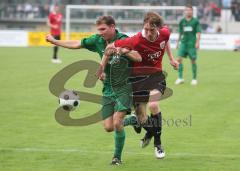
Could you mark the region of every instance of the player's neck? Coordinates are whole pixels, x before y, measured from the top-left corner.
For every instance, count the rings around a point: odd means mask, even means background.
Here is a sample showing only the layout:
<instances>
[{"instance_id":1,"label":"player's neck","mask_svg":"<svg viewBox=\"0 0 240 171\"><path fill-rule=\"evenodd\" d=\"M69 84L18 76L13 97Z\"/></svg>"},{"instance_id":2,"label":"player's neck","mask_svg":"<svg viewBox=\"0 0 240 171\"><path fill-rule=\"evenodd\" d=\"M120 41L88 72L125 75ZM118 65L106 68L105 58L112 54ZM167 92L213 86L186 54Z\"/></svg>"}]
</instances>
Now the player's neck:
<instances>
[{"instance_id":1,"label":"player's neck","mask_svg":"<svg viewBox=\"0 0 240 171\"><path fill-rule=\"evenodd\" d=\"M187 16L184 18L188 21L189 21L194 17L191 16Z\"/></svg>"},{"instance_id":2,"label":"player's neck","mask_svg":"<svg viewBox=\"0 0 240 171\"><path fill-rule=\"evenodd\" d=\"M111 43L115 38L116 36L116 31L114 29L114 32L113 32L108 40L104 40L108 43L107 44Z\"/></svg>"}]
</instances>

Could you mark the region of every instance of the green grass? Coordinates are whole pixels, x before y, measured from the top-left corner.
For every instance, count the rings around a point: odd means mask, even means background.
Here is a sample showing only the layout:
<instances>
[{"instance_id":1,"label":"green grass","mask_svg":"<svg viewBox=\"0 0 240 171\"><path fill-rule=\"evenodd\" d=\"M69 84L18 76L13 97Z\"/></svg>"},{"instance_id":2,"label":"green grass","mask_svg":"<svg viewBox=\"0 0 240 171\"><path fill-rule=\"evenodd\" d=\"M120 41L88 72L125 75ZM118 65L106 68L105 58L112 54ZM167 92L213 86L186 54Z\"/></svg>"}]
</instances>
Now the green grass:
<instances>
[{"instance_id":1,"label":"green grass","mask_svg":"<svg viewBox=\"0 0 240 171\"><path fill-rule=\"evenodd\" d=\"M80 170L84 171L91 170L105 171L110 170L185 170L239 170L240 150L239 146L240 138L240 107L239 91L240 79L240 54L228 51L199 51L199 83L196 87L190 86L191 76L191 68L188 60L184 61L184 69L185 84L177 86L173 84L177 74L168 64L165 59L164 69L168 72L168 87L173 89L174 95L168 99L160 102L164 118L170 124L171 119L176 120L188 119L191 114L191 127L189 121L187 127L182 124L178 127L164 124L163 142L166 153L166 158L162 160L155 159L152 144L144 150L139 147L139 140L143 135L136 135L131 127L126 128L127 137L123 156L124 164L118 168L108 165L112 157L113 145L113 133L105 133L101 122L84 127L65 127L55 122L54 113L58 106L57 99L48 91L48 85L51 78L61 69L77 60L86 59L98 60L98 55L82 50L59 50L64 63L59 65L52 64L50 60L52 48L0 48L0 87L0 167L0 171L35 170L56 170L61 171ZM68 88L100 94L102 86L99 81L95 88L83 88L83 82L86 72L82 72L74 76L67 84ZM71 115L75 118L82 117L87 114L95 112L101 109L98 105L82 101L80 108Z\"/></svg>"}]
</instances>

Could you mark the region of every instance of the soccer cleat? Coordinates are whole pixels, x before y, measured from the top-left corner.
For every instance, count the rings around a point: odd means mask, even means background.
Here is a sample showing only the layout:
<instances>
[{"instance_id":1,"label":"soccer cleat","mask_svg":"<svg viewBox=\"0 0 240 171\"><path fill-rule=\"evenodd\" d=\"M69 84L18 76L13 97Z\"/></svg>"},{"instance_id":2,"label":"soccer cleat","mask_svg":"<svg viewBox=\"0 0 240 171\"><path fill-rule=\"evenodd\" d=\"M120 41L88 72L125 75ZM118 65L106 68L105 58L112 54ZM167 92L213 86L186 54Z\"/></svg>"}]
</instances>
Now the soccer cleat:
<instances>
[{"instance_id":1,"label":"soccer cleat","mask_svg":"<svg viewBox=\"0 0 240 171\"><path fill-rule=\"evenodd\" d=\"M111 160L113 161L109 164L113 165L117 165L117 166L122 164L122 161L116 157L115 157Z\"/></svg>"},{"instance_id":2,"label":"soccer cleat","mask_svg":"<svg viewBox=\"0 0 240 171\"><path fill-rule=\"evenodd\" d=\"M147 132L144 137L140 140L140 144L141 148L144 148L148 146L152 138L152 136L148 137L147 134Z\"/></svg>"},{"instance_id":3,"label":"soccer cleat","mask_svg":"<svg viewBox=\"0 0 240 171\"><path fill-rule=\"evenodd\" d=\"M194 79L191 81L191 85L197 85L197 81L198 80Z\"/></svg>"},{"instance_id":4,"label":"soccer cleat","mask_svg":"<svg viewBox=\"0 0 240 171\"><path fill-rule=\"evenodd\" d=\"M178 78L175 82L176 86L177 85L184 83L184 79L180 78Z\"/></svg>"},{"instance_id":5,"label":"soccer cleat","mask_svg":"<svg viewBox=\"0 0 240 171\"><path fill-rule=\"evenodd\" d=\"M160 146L162 145L157 145L159 146L155 146L155 155L157 159L161 159L165 157L165 153L162 147Z\"/></svg>"},{"instance_id":6,"label":"soccer cleat","mask_svg":"<svg viewBox=\"0 0 240 171\"><path fill-rule=\"evenodd\" d=\"M140 134L142 129L143 128L139 125L134 125L133 127L136 133Z\"/></svg>"},{"instance_id":7,"label":"soccer cleat","mask_svg":"<svg viewBox=\"0 0 240 171\"><path fill-rule=\"evenodd\" d=\"M60 58L54 59L53 57L52 62L52 63L59 64L63 62L59 59Z\"/></svg>"}]
</instances>

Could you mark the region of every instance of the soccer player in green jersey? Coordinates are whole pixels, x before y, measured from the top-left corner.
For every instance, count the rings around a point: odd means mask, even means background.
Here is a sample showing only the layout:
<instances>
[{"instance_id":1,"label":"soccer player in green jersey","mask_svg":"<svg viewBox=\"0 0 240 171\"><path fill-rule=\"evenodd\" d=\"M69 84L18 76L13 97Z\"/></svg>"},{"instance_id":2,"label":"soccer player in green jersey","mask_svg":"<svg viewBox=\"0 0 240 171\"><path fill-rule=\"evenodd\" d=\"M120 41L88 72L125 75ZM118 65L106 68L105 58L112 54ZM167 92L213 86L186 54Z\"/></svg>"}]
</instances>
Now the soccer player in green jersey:
<instances>
[{"instance_id":1,"label":"soccer player in green jersey","mask_svg":"<svg viewBox=\"0 0 240 171\"><path fill-rule=\"evenodd\" d=\"M125 54L125 56L120 56L116 61L116 57L112 57L107 65L105 69L105 74L102 79L103 81L103 87L102 94L103 92L102 105L102 114L104 127L107 132L111 132L114 131L115 146L115 150L113 158L111 164L116 165L120 165L122 152L125 140L125 134L122 123L125 115L131 112L132 89L131 84L127 84L127 80L131 71L132 70L128 69L131 65L131 60L136 61L141 61L141 56L135 51L131 51L123 48L121 52ZM51 42L52 44L72 49L77 49L84 48L99 54L100 58L102 58L104 54L105 49L108 44L113 42L118 39L122 39L127 37L126 35L117 31L115 27L115 23L114 19L110 16L102 16L97 19L96 24L98 34L93 35L80 41L76 40L56 40L50 35L46 36L47 41Z\"/></svg>"},{"instance_id":2,"label":"soccer player in green jersey","mask_svg":"<svg viewBox=\"0 0 240 171\"><path fill-rule=\"evenodd\" d=\"M193 15L193 11L192 6L188 5L187 5L185 9L185 18L182 19L179 24L179 37L177 43L179 68L178 71L178 78L175 82L175 84L179 84L184 83L183 74L183 67L182 58L184 58L188 56L191 60L192 66L192 72L193 74L191 84L193 85L197 85L197 66L196 62L197 56L197 49L199 49L200 40L201 32L201 28L198 19L194 18Z\"/></svg>"}]
</instances>

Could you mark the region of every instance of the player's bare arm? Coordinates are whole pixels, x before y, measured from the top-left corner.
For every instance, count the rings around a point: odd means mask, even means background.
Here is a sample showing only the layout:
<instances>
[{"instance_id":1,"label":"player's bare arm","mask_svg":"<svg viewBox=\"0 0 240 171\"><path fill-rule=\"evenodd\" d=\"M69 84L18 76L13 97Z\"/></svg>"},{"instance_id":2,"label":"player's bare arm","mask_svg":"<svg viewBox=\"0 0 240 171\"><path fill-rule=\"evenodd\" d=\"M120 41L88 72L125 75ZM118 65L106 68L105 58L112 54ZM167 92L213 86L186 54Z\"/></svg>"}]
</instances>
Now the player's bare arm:
<instances>
[{"instance_id":1,"label":"player's bare arm","mask_svg":"<svg viewBox=\"0 0 240 171\"><path fill-rule=\"evenodd\" d=\"M171 65L172 65L175 70L177 70L179 65L179 62L176 60L174 58L171 50L169 41L168 41L166 46L166 50L168 57L169 60Z\"/></svg>"},{"instance_id":2,"label":"player's bare arm","mask_svg":"<svg viewBox=\"0 0 240 171\"><path fill-rule=\"evenodd\" d=\"M78 40L57 40L51 35L47 35L46 37L46 41L47 41L55 45L60 46L65 48L74 49L80 49L81 47L81 42Z\"/></svg>"},{"instance_id":3,"label":"player's bare arm","mask_svg":"<svg viewBox=\"0 0 240 171\"><path fill-rule=\"evenodd\" d=\"M195 46L196 49L199 49L200 45L200 41L201 33L199 31L197 34L197 38Z\"/></svg>"},{"instance_id":4,"label":"player's bare arm","mask_svg":"<svg viewBox=\"0 0 240 171\"><path fill-rule=\"evenodd\" d=\"M176 49L180 48L179 47L179 42L181 38L182 34L180 32L176 43Z\"/></svg>"},{"instance_id":5,"label":"player's bare arm","mask_svg":"<svg viewBox=\"0 0 240 171\"><path fill-rule=\"evenodd\" d=\"M117 48L112 44L110 44L106 47L105 52L102 59L100 63L100 65L96 73L96 75L101 81L102 79L101 80L102 76L103 72L104 74L104 69L107 64L109 60L110 56L114 54L120 56L124 55L126 56L133 61L137 62L141 62L142 60L142 58L140 54L136 51L131 50L124 48Z\"/></svg>"}]
</instances>

